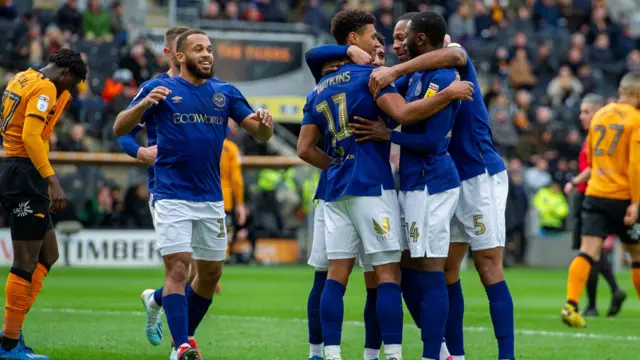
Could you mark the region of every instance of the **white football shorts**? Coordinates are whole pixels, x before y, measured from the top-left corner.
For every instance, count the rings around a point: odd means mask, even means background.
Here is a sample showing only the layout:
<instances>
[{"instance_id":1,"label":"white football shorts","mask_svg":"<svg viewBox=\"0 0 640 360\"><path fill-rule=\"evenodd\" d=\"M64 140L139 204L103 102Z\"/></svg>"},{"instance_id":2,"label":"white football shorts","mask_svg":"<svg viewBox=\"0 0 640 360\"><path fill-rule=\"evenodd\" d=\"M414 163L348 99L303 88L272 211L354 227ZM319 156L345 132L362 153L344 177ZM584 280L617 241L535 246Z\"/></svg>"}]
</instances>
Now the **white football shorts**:
<instances>
[{"instance_id":1,"label":"white football shorts","mask_svg":"<svg viewBox=\"0 0 640 360\"><path fill-rule=\"evenodd\" d=\"M412 258L447 258L450 240L450 224L457 205L460 189L456 188L430 195L426 186L424 190L402 191L398 194L405 221L403 226L405 234L403 239L406 243L402 247L410 250Z\"/></svg>"},{"instance_id":2,"label":"white football shorts","mask_svg":"<svg viewBox=\"0 0 640 360\"><path fill-rule=\"evenodd\" d=\"M365 253L361 257L361 264L367 271L369 266L375 266L398 262L401 256L399 207L396 190L382 190L382 194L378 196L364 196L360 197L344 196L337 201L325 202L325 235L328 260L356 258L359 253Z\"/></svg>"},{"instance_id":3,"label":"white football shorts","mask_svg":"<svg viewBox=\"0 0 640 360\"><path fill-rule=\"evenodd\" d=\"M155 214L156 230L158 238L158 250L162 256L178 253L189 252L195 260L216 261L225 261L228 238L225 220L224 202L197 202L181 200L156 200L153 206Z\"/></svg>"},{"instance_id":4,"label":"white football shorts","mask_svg":"<svg viewBox=\"0 0 640 360\"><path fill-rule=\"evenodd\" d=\"M469 243L473 251L491 249L505 246L506 233L505 222L505 211L509 188L507 171L506 170L491 176L487 173L462 181L461 186L460 198L452 222L452 242Z\"/></svg>"},{"instance_id":5,"label":"white football shorts","mask_svg":"<svg viewBox=\"0 0 640 360\"><path fill-rule=\"evenodd\" d=\"M325 231L325 200L319 200L314 212L313 235L311 253L308 261L308 265L312 266L318 271L328 271L328 259L326 250Z\"/></svg>"}]
</instances>

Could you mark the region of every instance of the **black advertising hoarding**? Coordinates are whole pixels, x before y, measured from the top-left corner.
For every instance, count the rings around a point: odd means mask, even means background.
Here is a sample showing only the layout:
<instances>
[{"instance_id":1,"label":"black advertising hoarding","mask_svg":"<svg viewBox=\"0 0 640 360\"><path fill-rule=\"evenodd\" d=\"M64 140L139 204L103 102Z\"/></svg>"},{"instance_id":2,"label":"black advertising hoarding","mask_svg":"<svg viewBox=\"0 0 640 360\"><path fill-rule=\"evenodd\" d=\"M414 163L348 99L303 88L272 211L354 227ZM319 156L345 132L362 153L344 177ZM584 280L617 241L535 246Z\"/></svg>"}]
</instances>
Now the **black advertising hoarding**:
<instances>
[{"instance_id":1,"label":"black advertising hoarding","mask_svg":"<svg viewBox=\"0 0 640 360\"><path fill-rule=\"evenodd\" d=\"M221 39L214 42L216 75L224 81L233 82L245 82L258 81L284 75L300 69L303 65L303 43L297 42L250 40L230 41Z\"/></svg>"}]
</instances>

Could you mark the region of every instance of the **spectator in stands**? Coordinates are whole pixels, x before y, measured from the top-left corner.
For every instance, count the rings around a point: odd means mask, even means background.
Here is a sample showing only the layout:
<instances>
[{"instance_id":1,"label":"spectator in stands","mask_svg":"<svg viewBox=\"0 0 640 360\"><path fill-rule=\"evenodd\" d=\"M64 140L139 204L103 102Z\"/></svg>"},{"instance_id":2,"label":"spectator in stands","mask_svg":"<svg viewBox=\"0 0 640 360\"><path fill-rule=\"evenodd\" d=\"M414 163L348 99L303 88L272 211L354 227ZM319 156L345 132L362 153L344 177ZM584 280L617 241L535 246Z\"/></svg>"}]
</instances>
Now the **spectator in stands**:
<instances>
[{"instance_id":1,"label":"spectator in stands","mask_svg":"<svg viewBox=\"0 0 640 360\"><path fill-rule=\"evenodd\" d=\"M78 215L80 221L86 228L108 228L115 227L119 225L116 220L121 218L114 207L114 201L111 190L108 186L104 185L98 188L98 190L96 195L87 200L84 207Z\"/></svg>"},{"instance_id":2,"label":"spectator in stands","mask_svg":"<svg viewBox=\"0 0 640 360\"><path fill-rule=\"evenodd\" d=\"M572 73L576 73L580 67L585 64L585 58L581 49L576 47L572 47L569 51L566 60L563 64L570 67Z\"/></svg>"},{"instance_id":3,"label":"spectator in stands","mask_svg":"<svg viewBox=\"0 0 640 360\"><path fill-rule=\"evenodd\" d=\"M4 20L11 21L18 17L18 13L16 9L12 4L12 0L0 0L0 20Z\"/></svg>"},{"instance_id":4,"label":"spectator in stands","mask_svg":"<svg viewBox=\"0 0 640 360\"><path fill-rule=\"evenodd\" d=\"M526 50L523 48L519 48L515 51L515 55L509 64L509 78L511 87L515 89L530 89L538 82L533 72L533 67L529 60L528 61Z\"/></svg>"},{"instance_id":5,"label":"spectator in stands","mask_svg":"<svg viewBox=\"0 0 640 360\"><path fill-rule=\"evenodd\" d=\"M120 46L124 46L127 42L127 28L125 24L124 15L124 5L119 1L114 1L111 6L111 10L109 13L110 31L114 37L114 41Z\"/></svg>"},{"instance_id":6,"label":"spectator in stands","mask_svg":"<svg viewBox=\"0 0 640 360\"><path fill-rule=\"evenodd\" d=\"M509 190L507 199L505 224L508 248L515 249L515 258L517 263L524 263L527 247L526 224L527 215L529 207L529 199L523 185L521 172L519 168L509 168Z\"/></svg>"},{"instance_id":7,"label":"spectator in stands","mask_svg":"<svg viewBox=\"0 0 640 360\"><path fill-rule=\"evenodd\" d=\"M514 116L514 123L517 127L519 133L525 133L531 131L531 123L535 118L534 114L534 109L531 104L531 94L526 90L520 90L516 92L515 98L516 112Z\"/></svg>"},{"instance_id":8,"label":"spectator in stands","mask_svg":"<svg viewBox=\"0 0 640 360\"><path fill-rule=\"evenodd\" d=\"M226 20L235 21L240 20L240 14L238 4L234 1L227 1L225 5L223 18Z\"/></svg>"},{"instance_id":9,"label":"spectator in stands","mask_svg":"<svg viewBox=\"0 0 640 360\"><path fill-rule=\"evenodd\" d=\"M550 32L556 29L559 16L557 6L556 8L555 0L542 0L535 2L534 8L534 19L536 30L543 32Z\"/></svg>"},{"instance_id":10,"label":"spectator in stands","mask_svg":"<svg viewBox=\"0 0 640 360\"><path fill-rule=\"evenodd\" d=\"M38 69L42 67L47 56L42 38L39 24L33 24L29 29L25 37L23 37L14 49L12 63L14 68L19 69L25 69L30 67Z\"/></svg>"},{"instance_id":11,"label":"spectator in stands","mask_svg":"<svg viewBox=\"0 0 640 360\"><path fill-rule=\"evenodd\" d=\"M595 3L591 19L590 28L587 37L587 43L594 43L597 36L602 33L606 33L611 39L617 35L618 31L617 25L612 22L608 15L605 5L602 3Z\"/></svg>"},{"instance_id":12,"label":"spectator in stands","mask_svg":"<svg viewBox=\"0 0 640 360\"><path fill-rule=\"evenodd\" d=\"M68 48L69 45L65 39L63 34L58 27L54 25L50 25L46 30L44 39L45 51L47 54L51 54L57 51L62 48Z\"/></svg>"},{"instance_id":13,"label":"spectator in stands","mask_svg":"<svg viewBox=\"0 0 640 360\"><path fill-rule=\"evenodd\" d=\"M509 72L509 55L508 51L505 47L501 46L496 49L494 57L491 63L491 68L492 66L491 72L498 75L504 76L508 76Z\"/></svg>"},{"instance_id":14,"label":"spectator in stands","mask_svg":"<svg viewBox=\"0 0 640 360\"><path fill-rule=\"evenodd\" d=\"M248 4L243 13L243 18L245 21L254 22L262 22L264 18L257 5L253 3L249 3L251 4Z\"/></svg>"},{"instance_id":15,"label":"spectator in stands","mask_svg":"<svg viewBox=\"0 0 640 360\"><path fill-rule=\"evenodd\" d=\"M493 102L499 95L503 94L502 83L499 79L494 79L491 83L491 85L488 90L484 92L484 102L486 107L489 108L490 106Z\"/></svg>"},{"instance_id":16,"label":"spectator in stands","mask_svg":"<svg viewBox=\"0 0 640 360\"><path fill-rule=\"evenodd\" d=\"M80 35L82 35L82 28L83 16L78 10L77 0L68 0L66 4L61 7L56 14L56 25L62 30L64 35L67 40L77 40Z\"/></svg>"},{"instance_id":17,"label":"spectator in stands","mask_svg":"<svg viewBox=\"0 0 640 360\"><path fill-rule=\"evenodd\" d=\"M486 7L482 1L475 1L475 24L476 36L486 39L494 38L496 31L496 27L493 20L491 16L488 12Z\"/></svg>"},{"instance_id":18,"label":"spectator in stands","mask_svg":"<svg viewBox=\"0 0 640 360\"><path fill-rule=\"evenodd\" d=\"M626 64L627 72L637 73L636 74L640 73L640 50L636 49L635 48L627 57Z\"/></svg>"},{"instance_id":19,"label":"spectator in stands","mask_svg":"<svg viewBox=\"0 0 640 360\"><path fill-rule=\"evenodd\" d=\"M83 125L79 124L74 124L71 131L71 136L69 140L65 141L61 141L58 146L60 150L64 151L79 152L89 152L89 147L87 143L87 139L85 135L85 129Z\"/></svg>"},{"instance_id":20,"label":"spectator in stands","mask_svg":"<svg viewBox=\"0 0 640 360\"><path fill-rule=\"evenodd\" d=\"M525 170L524 175L524 185L527 193L532 194L536 193L539 189L549 185L552 180L551 176L548 171L549 169L547 160L539 156L534 157L534 162L535 166Z\"/></svg>"},{"instance_id":21,"label":"spectator in stands","mask_svg":"<svg viewBox=\"0 0 640 360\"><path fill-rule=\"evenodd\" d=\"M591 93L595 91L602 83L602 73L600 72L595 73L592 68L589 64L583 64L578 70L578 78L581 83L583 87L583 93Z\"/></svg>"},{"instance_id":22,"label":"spectator in stands","mask_svg":"<svg viewBox=\"0 0 640 360\"><path fill-rule=\"evenodd\" d=\"M113 37L111 30L110 18L108 12L101 7L100 0L89 0L87 8L83 15L83 29L85 38L89 40L106 41L111 41Z\"/></svg>"},{"instance_id":23,"label":"spectator in stands","mask_svg":"<svg viewBox=\"0 0 640 360\"><path fill-rule=\"evenodd\" d=\"M217 0L210 0L206 6L204 12L204 16L206 19L213 20L218 19L220 16L220 5Z\"/></svg>"},{"instance_id":24,"label":"spectator in stands","mask_svg":"<svg viewBox=\"0 0 640 360\"><path fill-rule=\"evenodd\" d=\"M538 190L533 201L535 207L539 214L540 227L543 234L548 233L555 233L564 231L564 221L569 213L569 207L566 199L562 191L561 184L554 180L550 186L544 187Z\"/></svg>"},{"instance_id":25,"label":"spectator in stands","mask_svg":"<svg viewBox=\"0 0 640 360\"><path fill-rule=\"evenodd\" d=\"M551 57L551 52L549 44L543 41L538 47L538 53L534 61L534 74L539 80L538 86L546 89L546 88L550 82L554 77L558 70L558 65L555 59Z\"/></svg>"},{"instance_id":26,"label":"spectator in stands","mask_svg":"<svg viewBox=\"0 0 640 360\"><path fill-rule=\"evenodd\" d=\"M564 25L571 33L575 33L579 31L581 27L586 21L586 16L580 8L574 5L572 0L558 0L558 14L565 24Z\"/></svg>"},{"instance_id":27,"label":"spectator in stands","mask_svg":"<svg viewBox=\"0 0 640 360\"><path fill-rule=\"evenodd\" d=\"M473 38L476 33L475 24L475 20L470 12L469 5L463 2L458 8L454 14L449 17L448 25L449 27L449 34L458 42L464 43L464 42Z\"/></svg>"},{"instance_id":28,"label":"spectator in stands","mask_svg":"<svg viewBox=\"0 0 640 360\"><path fill-rule=\"evenodd\" d=\"M590 52L590 57L589 61L593 67L600 70L607 75L615 76L620 73L618 64L614 60L614 54L610 47L610 40L607 33L599 33L596 37L594 44Z\"/></svg>"},{"instance_id":29,"label":"spectator in stands","mask_svg":"<svg viewBox=\"0 0 640 360\"><path fill-rule=\"evenodd\" d=\"M285 22L285 16L282 10L281 0L253 0L253 2L256 6L263 17L263 21L268 22Z\"/></svg>"},{"instance_id":30,"label":"spectator in stands","mask_svg":"<svg viewBox=\"0 0 640 360\"><path fill-rule=\"evenodd\" d=\"M579 79L574 76L569 66L562 66L559 71L557 76L550 82L547 91L549 98L554 106L558 106L566 103L570 104L576 104L579 100L579 98L583 91L583 87Z\"/></svg>"},{"instance_id":31,"label":"spectator in stands","mask_svg":"<svg viewBox=\"0 0 640 360\"><path fill-rule=\"evenodd\" d=\"M515 126L513 122L513 114L514 112L510 107L509 101L506 95L499 95L489 109L489 114L494 142L498 149L501 155L509 157L513 156L518 140L518 134Z\"/></svg>"},{"instance_id":32,"label":"spectator in stands","mask_svg":"<svg viewBox=\"0 0 640 360\"><path fill-rule=\"evenodd\" d=\"M533 25L531 19L531 13L528 7L520 7L518 10L518 17L512 21L511 27L515 30L527 34L533 34L534 32Z\"/></svg>"},{"instance_id":33,"label":"spectator in stands","mask_svg":"<svg viewBox=\"0 0 640 360\"><path fill-rule=\"evenodd\" d=\"M123 69L128 69L132 74L135 81L138 86L150 78L151 74L148 64L149 62L145 54L145 48L143 44L138 43L133 45L128 55L123 58L120 62L119 67Z\"/></svg>"},{"instance_id":34,"label":"spectator in stands","mask_svg":"<svg viewBox=\"0 0 640 360\"><path fill-rule=\"evenodd\" d=\"M149 207L149 195L145 184L138 184L128 189L125 198L125 204L124 209L126 216L128 227L141 228L153 228L153 223Z\"/></svg>"}]
</instances>

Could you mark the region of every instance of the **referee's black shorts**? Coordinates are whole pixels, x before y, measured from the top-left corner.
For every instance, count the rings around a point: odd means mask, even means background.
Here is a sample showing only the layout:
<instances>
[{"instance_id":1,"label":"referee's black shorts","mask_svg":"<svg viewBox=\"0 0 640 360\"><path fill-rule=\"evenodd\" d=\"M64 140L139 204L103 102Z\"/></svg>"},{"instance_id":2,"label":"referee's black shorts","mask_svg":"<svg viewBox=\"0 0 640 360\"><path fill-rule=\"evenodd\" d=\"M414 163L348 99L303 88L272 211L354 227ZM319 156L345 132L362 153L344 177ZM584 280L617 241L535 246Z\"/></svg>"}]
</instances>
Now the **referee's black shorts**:
<instances>
[{"instance_id":1,"label":"referee's black shorts","mask_svg":"<svg viewBox=\"0 0 640 360\"><path fill-rule=\"evenodd\" d=\"M46 232L54 227L49 213L50 201L47 182L41 176L29 158L7 157L0 165L0 202L9 216L12 240L42 240Z\"/></svg>"},{"instance_id":2,"label":"referee's black shorts","mask_svg":"<svg viewBox=\"0 0 640 360\"><path fill-rule=\"evenodd\" d=\"M623 223L627 208L630 204L630 200L609 199L590 196L586 196L582 204L582 224L581 231L583 236L593 236L605 239L610 234L616 235L625 244L635 244L639 243L638 236L633 232L640 228L639 224L632 226L628 226Z\"/></svg>"}]
</instances>

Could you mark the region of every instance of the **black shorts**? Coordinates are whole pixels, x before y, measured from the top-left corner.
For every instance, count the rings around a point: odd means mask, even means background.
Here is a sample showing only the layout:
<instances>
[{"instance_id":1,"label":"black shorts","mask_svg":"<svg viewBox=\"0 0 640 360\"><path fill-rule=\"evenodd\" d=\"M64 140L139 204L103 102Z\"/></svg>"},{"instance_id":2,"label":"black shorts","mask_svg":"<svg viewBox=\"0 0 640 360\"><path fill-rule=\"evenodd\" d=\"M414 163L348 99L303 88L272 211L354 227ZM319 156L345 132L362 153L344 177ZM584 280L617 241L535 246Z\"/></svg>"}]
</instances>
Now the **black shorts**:
<instances>
[{"instance_id":1,"label":"black shorts","mask_svg":"<svg viewBox=\"0 0 640 360\"><path fill-rule=\"evenodd\" d=\"M5 158L0 165L0 203L9 216L12 236L12 240L42 240L42 237L34 238L30 235L35 232L40 234L42 229L33 229L40 221L33 219L44 219L46 223L46 230L52 229L53 225L49 211L50 201L47 182L41 177L29 158L11 158Z\"/></svg>"},{"instance_id":2,"label":"black shorts","mask_svg":"<svg viewBox=\"0 0 640 360\"><path fill-rule=\"evenodd\" d=\"M621 241L626 244L636 244L640 242L636 236L632 236L632 231L636 226L631 227L624 224L624 219L627 208L630 204L630 200L624 200L610 199L586 196L582 205L582 227L581 231L583 236L595 236L604 239L610 234L618 236Z\"/></svg>"},{"instance_id":3,"label":"black shorts","mask_svg":"<svg viewBox=\"0 0 640 360\"><path fill-rule=\"evenodd\" d=\"M582 218L582 204L584 200L585 194L579 192L573 195L572 202L572 208L574 213L574 217L572 237L572 249L577 250L580 248L581 242Z\"/></svg>"}]
</instances>

